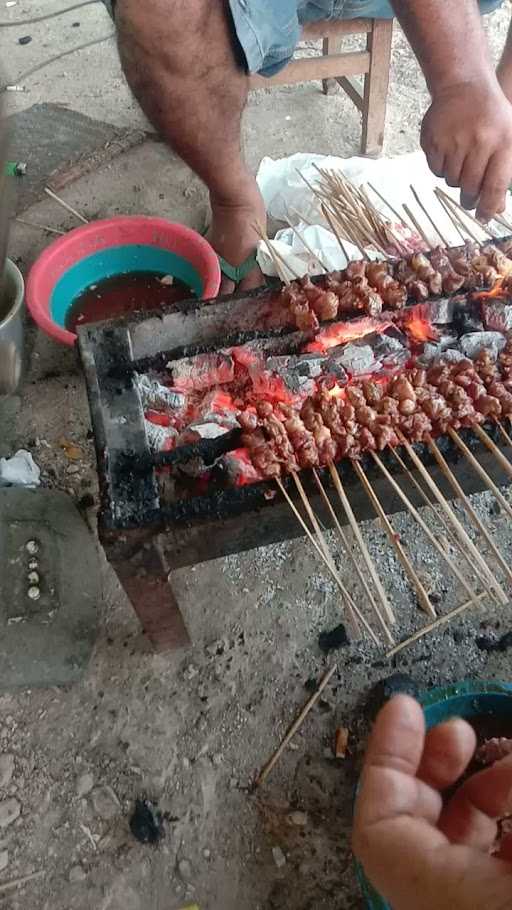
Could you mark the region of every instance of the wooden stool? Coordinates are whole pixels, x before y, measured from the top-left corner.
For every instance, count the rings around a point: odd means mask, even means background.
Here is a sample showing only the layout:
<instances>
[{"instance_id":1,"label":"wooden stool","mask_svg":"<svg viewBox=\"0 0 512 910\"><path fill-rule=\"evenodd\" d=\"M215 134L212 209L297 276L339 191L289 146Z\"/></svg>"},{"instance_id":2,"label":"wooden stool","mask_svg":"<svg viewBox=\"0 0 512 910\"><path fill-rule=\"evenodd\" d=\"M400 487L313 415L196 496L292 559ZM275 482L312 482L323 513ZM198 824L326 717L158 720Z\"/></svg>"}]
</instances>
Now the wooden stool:
<instances>
[{"instance_id":1,"label":"wooden stool","mask_svg":"<svg viewBox=\"0 0 512 910\"><path fill-rule=\"evenodd\" d=\"M303 39L323 39L323 55L309 58L296 58L283 70L273 77L252 76L250 80L251 89L316 80L322 80L324 94L328 91L328 78L334 78L362 113L362 134L360 150L362 155L375 157L382 153L390 69L393 20L377 19L354 19L324 21L306 26L303 32ZM366 51L340 52L344 35L366 34ZM353 76L364 75L364 86L362 92Z\"/></svg>"}]
</instances>

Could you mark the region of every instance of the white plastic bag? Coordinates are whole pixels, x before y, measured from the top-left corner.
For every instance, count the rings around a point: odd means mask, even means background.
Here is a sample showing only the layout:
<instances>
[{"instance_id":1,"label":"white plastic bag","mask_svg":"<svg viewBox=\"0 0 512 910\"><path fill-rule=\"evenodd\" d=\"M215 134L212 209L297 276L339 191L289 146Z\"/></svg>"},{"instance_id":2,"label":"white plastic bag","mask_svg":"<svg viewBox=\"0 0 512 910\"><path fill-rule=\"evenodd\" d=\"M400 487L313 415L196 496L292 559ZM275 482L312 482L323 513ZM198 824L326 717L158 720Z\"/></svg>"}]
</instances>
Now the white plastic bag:
<instances>
[{"instance_id":1,"label":"white plastic bag","mask_svg":"<svg viewBox=\"0 0 512 910\"><path fill-rule=\"evenodd\" d=\"M6 485L36 487L40 485L40 469L34 461L31 453L22 449L9 459L3 458L0 459L0 485Z\"/></svg>"}]
</instances>

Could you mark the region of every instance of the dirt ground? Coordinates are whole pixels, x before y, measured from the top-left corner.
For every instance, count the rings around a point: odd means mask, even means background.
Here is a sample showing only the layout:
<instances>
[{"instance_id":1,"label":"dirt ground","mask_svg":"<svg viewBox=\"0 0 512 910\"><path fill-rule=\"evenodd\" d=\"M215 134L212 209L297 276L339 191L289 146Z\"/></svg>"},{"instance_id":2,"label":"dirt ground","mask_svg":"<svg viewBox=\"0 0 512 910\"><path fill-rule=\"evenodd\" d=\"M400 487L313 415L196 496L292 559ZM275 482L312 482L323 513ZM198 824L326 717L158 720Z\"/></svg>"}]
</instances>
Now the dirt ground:
<instances>
[{"instance_id":1,"label":"dirt ground","mask_svg":"<svg viewBox=\"0 0 512 910\"><path fill-rule=\"evenodd\" d=\"M353 797L370 715L367 703L372 684L394 672L408 673L425 688L466 678L508 678L508 654L481 650L476 641L483 634L496 637L511 628L511 607L474 610L389 661L374 647L354 643L327 657L318 647L318 635L340 622L338 594L305 540L298 540L176 572L174 583L194 645L186 653L153 654L110 568L99 554L104 595L98 606L98 638L91 663L81 683L70 688L4 693L0 695L0 823L9 809L14 820L0 828L0 906L14 910L177 910L194 902L203 910L341 910L363 907L349 847ZM21 395L0 409L0 455L27 446L42 469L43 484L64 489L83 507L94 530L97 500L96 477L84 383L74 354L29 328L30 367ZM149 141L101 171L70 186L63 195L91 218L118 212L164 214L198 227L206 219L205 191L161 144ZM359 127L356 111L338 92L325 99L313 85L256 94L250 101L245 123L245 147L252 167L266 154L276 157L297 151L355 154ZM12 111L42 100L60 102L93 116L126 126L145 125L122 80L112 41L70 58L27 80L28 93L8 96ZM396 32L386 147L390 155L417 148L419 121L428 100L421 77L401 34ZM418 628L424 619L379 526L369 521L362 530L398 618L398 638ZM442 612L466 599L403 514L394 521ZM334 659L339 667L323 697L265 785L254 794L251 783L308 696L308 682L319 677ZM9 32L9 79L68 44L70 24L56 20L32 31L37 40L22 48ZM127 825L137 797L153 798L166 816L164 837L157 847L139 844ZM511 524L489 494L473 497L473 504L494 534L508 562L512 557ZM49 238L18 224L12 232L11 253L25 271ZM80 41L108 34L111 26L101 6L80 10ZM26 217L62 228L73 226L74 220L49 200L34 206ZM509 2L486 23L494 51L502 44L511 10ZM350 730L349 753L345 761L333 758L333 736L338 725ZM25 1L1 14L16 18L46 9L45 0ZM69 461L58 442L64 436L80 449L78 461ZM40 876L17 889L4 890L6 882L35 872ZM350 566L341 565L349 589L362 601ZM439 534L438 518L430 513L428 523Z\"/></svg>"}]
</instances>

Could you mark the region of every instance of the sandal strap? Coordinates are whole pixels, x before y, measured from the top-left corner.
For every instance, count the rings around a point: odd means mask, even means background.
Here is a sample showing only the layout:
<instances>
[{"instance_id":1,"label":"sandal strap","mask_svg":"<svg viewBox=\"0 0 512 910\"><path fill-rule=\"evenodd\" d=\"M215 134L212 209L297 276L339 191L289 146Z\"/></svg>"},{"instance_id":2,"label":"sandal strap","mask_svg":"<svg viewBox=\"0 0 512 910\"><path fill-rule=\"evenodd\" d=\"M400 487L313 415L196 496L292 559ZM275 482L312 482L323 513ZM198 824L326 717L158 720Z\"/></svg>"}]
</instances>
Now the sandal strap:
<instances>
[{"instance_id":1,"label":"sandal strap","mask_svg":"<svg viewBox=\"0 0 512 910\"><path fill-rule=\"evenodd\" d=\"M256 251L247 257L245 261L238 266L234 266L222 257L218 256L219 263L222 273L229 279L237 284L244 280L250 273L254 269L258 266L256 255Z\"/></svg>"}]
</instances>

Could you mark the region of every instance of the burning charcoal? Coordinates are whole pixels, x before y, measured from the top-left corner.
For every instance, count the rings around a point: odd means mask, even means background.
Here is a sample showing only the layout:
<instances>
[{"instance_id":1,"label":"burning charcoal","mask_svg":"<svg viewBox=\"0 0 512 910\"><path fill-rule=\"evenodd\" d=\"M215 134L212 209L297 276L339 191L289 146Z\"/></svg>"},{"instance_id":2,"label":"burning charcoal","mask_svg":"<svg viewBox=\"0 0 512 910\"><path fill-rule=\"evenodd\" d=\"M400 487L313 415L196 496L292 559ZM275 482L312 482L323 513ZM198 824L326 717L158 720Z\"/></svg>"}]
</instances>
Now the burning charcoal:
<instances>
[{"instance_id":1,"label":"burning charcoal","mask_svg":"<svg viewBox=\"0 0 512 910\"><path fill-rule=\"evenodd\" d=\"M145 420L146 435L150 449L155 452L171 451L175 446L178 435L177 431L171 427L164 427Z\"/></svg>"},{"instance_id":2,"label":"burning charcoal","mask_svg":"<svg viewBox=\"0 0 512 910\"><path fill-rule=\"evenodd\" d=\"M495 360L498 356L503 349L506 343L506 338L499 332L482 331L463 335L460 340L460 347L463 354L467 357L473 359L479 354L481 350L489 350Z\"/></svg>"},{"instance_id":3,"label":"burning charcoal","mask_svg":"<svg viewBox=\"0 0 512 910\"><path fill-rule=\"evenodd\" d=\"M196 423L216 423L225 428L230 429L238 426L237 415L239 412L233 401L231 395L221 389L217 389L207 394L203 399L197 410Z\"/></svg>"},{"instance_id":4,"label":"burning charcoal","mask_svg":"<svg viewBox=\"0 0 512 910\"><path fill-rule=\"evenodd\" d=\"M453 322L456 305L456 299L452 297L446 297L431 301L428 305L429 316L431 323L445 325Z\"/></svg>"},{"instance_id":5,"label":"burning charcoal","mask_svg":"<svg viewBox=\"0 0 512 910\"><path fill-rule=\"evenodd\" d=\"M453 316L454 327L458 335L462 335L473 332L481 332L484 328L481 316L481 306L479 301L464 297L455 299L455 306Z\"/></svg>"},{"instance_id":6,"label":"burning charcoal","mask_svg":"<svg viewBox=\"0 0 512 910\"><path fill-rule=\"evenodd\" d=\"M328 357L324 354L307 353L299 356L288 356L270 357L265 361L265 370L279 375L288 389L294 393L309 394L314 391L314 379L320 376L325 370L325 364Z\"/></svg>"},{"instance_id":7,"label":"burning charcoal","mask_svg":"<svg viewBox=\"0 0 512 910\"><path fill-rule=\"evenodd\" d=\"M429 365L438 357L445 352L449 353L453 351L456 355L455 360L463 359L465 357L458 351L458 338L455 336L447 335L441 337L437 342L425 342L422 353L419 359L420 365Z\"/></svg>"},{"instance_id":8,"label":"burning charcoal","mask_svg":"<svg viewBox=\"0 0 512 910\"><path fill-rule=\"evenodd\" d=\"M483 636L476 639L476 645L481 650L489 652L504 652L512 647L512 632L509 631L502 636L497 640L491 639Z\"/></svg>"},{"instance_id":9,"label":"burning charcoal","mask_svg":"<svg viewBox=\"0 0 512 910\"><path fill-rule=\"evenodd\" d=\"M376 362L371 345L365 344L349 343L330 350L330 360L342 366L349 374L355 375L367 373L376 369L380 364Z\"/></svg>"},{"instance_id":10,"label":"burning charcoal","mask_svg":"<svg viewBox=\"0 0 512 910\"><path fill-rule=\"evenodd\" d=\"M134 811L129 821L130 829L134 837L141 843L148 843L155 844L163 837L164 833L162 813L158 809L150 800L146 799L136 800Z\"/></svg>"},{"instance_id":11,"label":"burning charcoal","mask_svg":"<svg viewBox=\"0 0 512 910\"><path fill-rule=\"evenodd\" d=\"M223 456L219 461L215 468L226 473L230 485L235 486L243 486L259 482L262 478L257 470L252 463L247 449L241 448L232 451Z\"/></svg>"},{"instance_id":12,"label":"burning charcoal","mask_svg":"<svg viewBox=\"0 0 512 910\"><path fill-rule=\"evenodd\" d=\"M265 368L272 372L277 372L282 377L291 372L296 373L309 379L313 379L322 374L324 365L326 358L325 354L306 353L299 356L294 355L290 356L269 357L266 361Z\"/></svg>"},{"instance_id":13,"label":"burning charcoal","mask_svg":"<svg viewBox=\"0 0 512 910\"><path fill-rule=\"evenodd\" d=\"M370 715L375 716L385 703L398 694L407 694L417 698L420 690L418 683L411 677L405 674L396 673L390 676L377 682L371 690L368 697L367 704Z\"/></svg>"},{"instance_id":14,"label":"burning charcoal","mask_svg":"<svg viewBox=\"0 0 512 910\"><path fill-rule=\"evenodd\" d=\"M235 362L231 355L220 352L203 354L170 362L167 367L172 371L173 383L179 390L198 390L207 389L217 385L228 384L234 380L234 370Z\"/></svg>"},{"instance_id":15,"label":"burning charcoal","mask_svg":"<svg viewBox=\"0 0 512 910\"><path fill-rule=\"evenodd\" d=\"M410 352L406 335L394 326L382 333L376 333L366 337L365 341L372 347L375 359L392 363L397 366L404 364L410 359Z\"/></svg>"},{"instance_id":16,"label":"burning charcoal","mask_svg":"<svg viewBox=\"0 0 512 910\"><path fill-rule=\"evenodd\" d=\"M178 441L179 445L189 444L204 439L213 439L223 435L229 432L231 428L221 426L218 422L213 422L197 423L190 424L180 435Z\"/></svg>"},{"instance_id":17,"label":"burning charcoal","mask_svg":"<svg viewBox=\"0 0 512 910\"><path fill-rule=\"evenodd\" d=\"M482 302L482 314L484 325L486 330L502 332L505 333L512 328L512 305L501 302L495 299L490 299Z\"/></svg>"},{"instance_id":18,"label":"burning charcoal","mask_svg":"<svg viewBox=\"0 0 512 910\"><path fill-rule=\"evenodd\" d=\"M328 653L333 650L336 650L342 647L348 646L350 643L344 624L340 624L328 632L321 632L318 639L319 648L325 653Z\"/></svg>"},{"instance_id":19,"label":"burning charcoal","mask_svg":"<svg viewBox=\"0 0 512 910\"><path fill-rule=\"evenodd\" d=\"M440 359L441 362L449 364L450 363L456 363L462 360L466 359L464 354L459 350L454 348L450 348L442 352Z\"/></svg>"},{"instance_id":20,"label":"burning charcoal","mask_svg":"<svg viewBox=\"0 0 512 910\"><path fill-rule=\"evenodd\" d=\"M136 384L140 394L142 402L144 408L153 408L157 410L164 410L179 411L183 410L186 405L186 396L180 391L168 387L156 380L144 374L143 375L137 374L136 379Z\"/></svg>"},{"instance_id":21,"label":"burning charcoal","mask_svg":"<svg viewBox=\"0 0 512 910\"><path fill-rule=\"evenodd\" d=\"M324 379L328 380L335 379L337 386L344 386L349 382L349 377L346 371L342 365L334 359L329 358L326 362L325 366L324 375L319 382L320 385Z\"/></svg>"}]
</instances>

